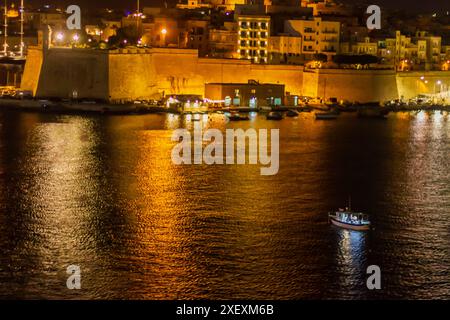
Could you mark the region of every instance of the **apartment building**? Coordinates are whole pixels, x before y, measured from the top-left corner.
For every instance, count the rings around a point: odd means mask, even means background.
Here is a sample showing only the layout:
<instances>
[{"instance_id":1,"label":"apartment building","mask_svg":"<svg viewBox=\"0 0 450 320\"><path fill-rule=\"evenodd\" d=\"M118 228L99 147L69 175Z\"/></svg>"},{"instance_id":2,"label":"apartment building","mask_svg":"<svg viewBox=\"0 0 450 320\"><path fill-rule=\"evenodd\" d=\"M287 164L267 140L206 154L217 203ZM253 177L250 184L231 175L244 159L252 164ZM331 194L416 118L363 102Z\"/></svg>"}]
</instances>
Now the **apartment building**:
<instances>
[{"instance_id":1,"label":"apartment building","mask_svg":"<svg viewBox=\"0 0 450 320\"><path fill-rule=\"evenodd\" d=\"M291 63L295 64L304 62L304 57L302 51L302 37L292 36L281 34L282 35L272 36L269 39L269 61L276 64L279 63Z\"/></svg>"},{"instance_id":2,"label":"apartment building","mask_svg":"<svg viewBox=\"0 0 450 320\"><path fill-rule=\"evenodd\" d=\"M314 54L321 53L326 54L330 60L330 56L334 55L339 51L340 41L340 22L332 21L324 21L319 17L315 17L310 20L289 20L285 21L285 33L302 38L302 53L307 57L311 58Z\"/></svg>"},{"instance_id":3,"label":"apartment building","mask_svg":"<svg viewBox=\"0 0 450 320\"><path fill-rule=\"evenodd\" d=\"M238 45L238 41L237 22L225 22L223 27L209 30L209 56L219 58L239 58Z\"/></svg>"},{"instance_id":4,"label":"apartment building","mask_svg":"<svg viewBox=\"0 0 450 320\"><path fill-rule=\"evenodd\" d=\"M270 35L270 17L262 15L236 15L236 19L238 28L238 51L240 59L248 59L256 63L268 63L268 42Z\"/></svg>"}]
</instances>

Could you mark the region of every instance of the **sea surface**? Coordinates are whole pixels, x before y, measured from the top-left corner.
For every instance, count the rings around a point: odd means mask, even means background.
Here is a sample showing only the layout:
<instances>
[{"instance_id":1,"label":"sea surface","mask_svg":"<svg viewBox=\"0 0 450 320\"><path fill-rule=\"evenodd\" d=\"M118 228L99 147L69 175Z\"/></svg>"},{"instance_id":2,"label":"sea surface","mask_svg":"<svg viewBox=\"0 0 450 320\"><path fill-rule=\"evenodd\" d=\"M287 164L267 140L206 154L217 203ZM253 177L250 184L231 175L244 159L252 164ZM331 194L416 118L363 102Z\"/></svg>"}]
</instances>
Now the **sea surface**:
<instances>
[{"instance_id":1,"label":"sea surface","mask_svg":"<svg viewBox=\"0 0 450 320\"><path fill-rule=\"evenodd\" d=\"M128 116L71 116L0 111L0 298L13 299L385 299L450 299L450 113L442 112L396 113L385 119L358 119L355 114L344 114L332 121L316 121L312 113L301 113L298 118L286 118L281 121L267 121L263 115L251 114L251 121L229 122L222 114L202 115L200 122L191 121L193 117L167 114ZM275 176L260 175L261 164L227 165L174 165L170 154L177 142L170 140L176 128L193 129L195 122L204 130L214 128L223 132L231 128L280 129L279 171ZM353 209L371 214L373 229L367 232L342 230L328 223L327 212L346 205L350 195ZM369 290L366 285L368 265L378 265L381 271L381 290ZM81 273L81 290L69 290L66 285L68 265L80 266Z\"/></svg>"}]
</instances>

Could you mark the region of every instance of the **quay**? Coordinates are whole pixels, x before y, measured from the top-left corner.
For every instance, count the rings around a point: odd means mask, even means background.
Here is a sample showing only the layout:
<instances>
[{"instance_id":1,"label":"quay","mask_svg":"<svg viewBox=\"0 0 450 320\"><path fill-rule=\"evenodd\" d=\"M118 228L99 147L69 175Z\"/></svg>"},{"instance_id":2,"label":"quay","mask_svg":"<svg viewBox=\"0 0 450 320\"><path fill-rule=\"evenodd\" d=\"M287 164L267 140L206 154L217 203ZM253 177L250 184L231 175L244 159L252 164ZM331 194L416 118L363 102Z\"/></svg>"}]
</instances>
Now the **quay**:
<instances>
[{"instance_id":1,"label":"quay","mask_svg":"<svg viewBox=\"0 0 450 320\"><path fill-rule=\"evenodd\" d=\"M325 111L348 112L357 112L364 109L381 110L389 112L412 111L450 111L450 105L428 104L421 105L413 104L395 104L382 106L371 104L352 104L346 105L330 104L314 105L304 104L297 106L278 106L254 108L243 106L217 107L210 107L206 106L195 108L184 108L177 106L169 106L158 104L132 103L115 104L85 100L77 101L54 101L45 99L13 98L0 98L0 111L5 110L11 110L27 112L63 114L97 114L128 115L162 113L187 114L231 113L235 112L244 113L254 112L263 113L267 113L272 111L285 112L292 110L299 112L316 112Z\"/></svg>"}]
</instances>

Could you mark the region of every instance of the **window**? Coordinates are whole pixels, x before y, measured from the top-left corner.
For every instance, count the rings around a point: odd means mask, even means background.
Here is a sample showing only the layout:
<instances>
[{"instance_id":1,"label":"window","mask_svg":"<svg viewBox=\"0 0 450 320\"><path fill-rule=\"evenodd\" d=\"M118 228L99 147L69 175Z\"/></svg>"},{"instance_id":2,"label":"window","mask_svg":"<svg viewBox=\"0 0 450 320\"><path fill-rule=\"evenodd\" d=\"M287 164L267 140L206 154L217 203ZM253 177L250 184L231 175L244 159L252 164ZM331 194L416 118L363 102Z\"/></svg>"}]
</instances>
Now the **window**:
<instances>
[{"instance_id":1,"label":"window","mask_svg":"<svg viewBox=\"0 0 450 320\"><path fill-rule=\"evenodd\" d=\"M240 35L242 38L246 38L247 37L247 33L245 31L241 31Z\"/></svg>"},{"instance_id":2,"label":"window","mask_svg":"<svg viewBox=\"0 0 450 320\"><path fill-rule=\"evenodd\" d=\"M241 40L240 43L241 46L246 46L246 41L245 40Z\"/></svg>"},{"instance_id":3,"label":"window","mask_svg":"<svg viewBox=\"0 0 450 320\"><path fill-rule=\"evenodd\" d=\"M261 25L261 29L267 29L267 24L264 22L262 22Z\"/></svg>"}]
</instances>

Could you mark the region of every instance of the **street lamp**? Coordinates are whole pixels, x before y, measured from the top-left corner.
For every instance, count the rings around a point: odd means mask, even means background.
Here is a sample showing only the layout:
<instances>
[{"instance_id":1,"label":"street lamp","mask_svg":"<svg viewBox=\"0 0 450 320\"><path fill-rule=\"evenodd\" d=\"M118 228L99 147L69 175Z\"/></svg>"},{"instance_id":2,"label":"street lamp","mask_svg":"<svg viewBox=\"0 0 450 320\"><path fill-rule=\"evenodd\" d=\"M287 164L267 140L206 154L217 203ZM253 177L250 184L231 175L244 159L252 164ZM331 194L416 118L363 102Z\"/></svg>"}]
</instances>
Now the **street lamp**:
<instances>
[{"instance_id":1,"label":"street lamp","mask_svg":"<svg viewBox=\"0 0 450 320\"><path fill-rule=\"evenodd\" d=\"M434 84L434 88L433 92L434 90L434 95L436 95L436 83L439 87L442 83L442 81L441 80L437 80ZM441 91L440 89L439 92Z\"/></svg>"},{"instance_id":2,"label":"street lamp","mask_svg":"<svg viewBox=\"0 0 450 320\"><path fill-rule=\"evenodd\" d=\"M62 41L64 38L64 34L61 32L59 32L56 36L56 38L58 41Z\"/></svg>"},{"instance_id":3,"label":"street lamp","mask_svg":"<svg viewBox=\"0 0 450 320\"><path fill-rule=\"evenodd\" d=\"M75 42L78 42L80 38L78 34L74 34L72 38Z\"/></svg>"},{"instance_id":4,"label":"street lamp","mask_svg":"<svg viewBox=\"0 0 450 320\"><path fill-rule=\"evenodd\" d=\"M168 29L164 28L161 31L162 37L162 41L164 48L166 45L166 38L167 30Z\"/></svg>"}]
</instances>

